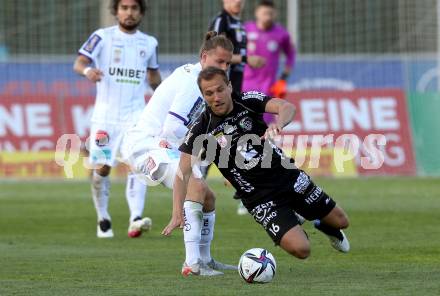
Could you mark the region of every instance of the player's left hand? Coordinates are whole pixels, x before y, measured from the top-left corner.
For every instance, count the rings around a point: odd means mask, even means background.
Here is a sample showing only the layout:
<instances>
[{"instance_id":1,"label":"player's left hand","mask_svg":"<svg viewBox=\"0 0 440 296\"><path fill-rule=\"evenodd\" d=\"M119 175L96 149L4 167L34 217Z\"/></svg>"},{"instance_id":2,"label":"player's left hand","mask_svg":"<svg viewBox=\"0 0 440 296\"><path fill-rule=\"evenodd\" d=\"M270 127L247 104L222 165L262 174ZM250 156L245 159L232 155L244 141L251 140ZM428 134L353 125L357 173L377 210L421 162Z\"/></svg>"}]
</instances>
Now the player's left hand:
<instances>
[{"instance_id":1,"label":"player's left hand","mask_svg":"<svg viewBox=\"0 0 440 296\"><path fill-rule=\"evenodd\" d=\"M183 228L183 221L182 217L176 217L173 215L168 225L163 229L162 234L163 235L167 236L171 235L172 231L176 228L178 227Z\"/></svg>"},{"instance_id":2,"label":"player's left hand","mask_svg":"<svg viewBox=\"0 0 440 296\"><path fill-rule=\"evenodd\" d=\"M280 134L281 128L280 129L276 123L270 123L263 137L265 139L272 139Z\"/></svg>"}]
</instances>

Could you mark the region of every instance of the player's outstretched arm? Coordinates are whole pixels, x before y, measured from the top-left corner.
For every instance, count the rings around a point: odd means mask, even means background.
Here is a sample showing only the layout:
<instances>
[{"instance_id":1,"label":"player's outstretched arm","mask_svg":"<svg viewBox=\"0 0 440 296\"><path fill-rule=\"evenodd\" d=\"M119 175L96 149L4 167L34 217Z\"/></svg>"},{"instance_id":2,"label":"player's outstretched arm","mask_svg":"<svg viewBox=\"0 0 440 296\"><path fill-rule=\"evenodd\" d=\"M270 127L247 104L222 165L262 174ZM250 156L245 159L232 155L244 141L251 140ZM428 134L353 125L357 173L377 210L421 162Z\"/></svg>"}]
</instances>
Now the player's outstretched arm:
<instances>
[{"instance_id":1,"label":"player's outstretched arm","mask_svg":"<svg viewBox=\"0 0 440 296\"><path fill-rule=\"evenodd\" d=\"M85 56L80 54L75 60L73 68L75 72L86 77L88 79L92 81L92 82L96 82L100 81L103 74L99 69L94 68L90 67L91 61L88 57Z\"/></svg>"},{"instance_id":2,"label":"player's outstretched arm","mask_svg":"<svg viewBox=\"0 0 440 296\"><path fill-rule=\"evenodd\" d=\"M265 109L266 112L278 115L277 122L269 124L268 128L264 136L265 139L274 137L278 135L285 126L291 122L295 114L296 110L294 105L282 99L278 98L273 98L267 102Z\"/></svg>"},{"instance_id":3,"label":"player's outstretched arm","mask_svg":"<svg viewBox=\"0 0 440 296\"><path fill-rule=\"evenodd\" d=\"M163 229L162 234L166 236L169 236L175 228L181 226L183 219L183 205L185 198L187 190L188 183L192 172L191 162L193 157L189 154L182 152L181 155L179 165L179 170L176 175L173 187L173 206L172 217L168 225Z\"/></svg>"}]
</instances>

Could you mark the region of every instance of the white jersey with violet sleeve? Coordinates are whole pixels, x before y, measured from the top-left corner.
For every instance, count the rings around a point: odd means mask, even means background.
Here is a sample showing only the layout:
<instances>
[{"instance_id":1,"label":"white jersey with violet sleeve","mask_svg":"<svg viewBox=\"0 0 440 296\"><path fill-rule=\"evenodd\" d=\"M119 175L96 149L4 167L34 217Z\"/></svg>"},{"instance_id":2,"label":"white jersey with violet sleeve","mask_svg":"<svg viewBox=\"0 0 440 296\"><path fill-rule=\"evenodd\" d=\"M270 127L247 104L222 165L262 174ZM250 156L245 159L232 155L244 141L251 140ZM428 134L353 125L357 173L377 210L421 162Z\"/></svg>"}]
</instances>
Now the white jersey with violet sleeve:
<instances>
[{"instance_id":1,"label":"white jersey with violet sleeve","mask_svg":"<svg viewBox=\"0 0 440 296\"><path fill-rule=\"evenodd\" d=\"M138 31L133 34L128 34L121 31L117 25L109 28L100 29L94 32L79 50L79 54L86 56L95 64L95 67L103 72L103 76L101 81L97 82L97 92L94 110L92 117L92 122L131 125L137 120L139 115L145 104L145 100L144 96L147 89L146 76L147 78L147 69L158 69L157 52L157 48L158 44L157 40L153 37Z\"/></svg>"}]
</instances>

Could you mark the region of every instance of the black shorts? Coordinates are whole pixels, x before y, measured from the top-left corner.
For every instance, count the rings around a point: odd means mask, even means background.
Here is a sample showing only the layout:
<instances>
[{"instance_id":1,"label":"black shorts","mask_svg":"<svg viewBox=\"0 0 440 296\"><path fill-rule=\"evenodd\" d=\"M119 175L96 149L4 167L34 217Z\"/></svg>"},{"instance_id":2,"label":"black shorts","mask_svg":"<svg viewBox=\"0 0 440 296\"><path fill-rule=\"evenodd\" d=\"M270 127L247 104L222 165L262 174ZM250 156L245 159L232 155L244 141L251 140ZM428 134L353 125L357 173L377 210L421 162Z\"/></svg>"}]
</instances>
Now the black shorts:
<instances>
[{"instance_id":1,"label":"black shorts","mask_svg":"<svg viewBox=\"0 0 440 296\"><path fill-rule=\"evenodd\" d=\"M284 234L299 223L294 211L308 220L320 219L326 216L336 205L335 201L324 192L319 186L315 185L309 176L301 170L298 177L284 190L272 196L269 196L251 204L244 203L248 210L254 218L256 222L260 224L264 228L275 244L279 245L280 241Z\"/></svg>"}]
</instances>

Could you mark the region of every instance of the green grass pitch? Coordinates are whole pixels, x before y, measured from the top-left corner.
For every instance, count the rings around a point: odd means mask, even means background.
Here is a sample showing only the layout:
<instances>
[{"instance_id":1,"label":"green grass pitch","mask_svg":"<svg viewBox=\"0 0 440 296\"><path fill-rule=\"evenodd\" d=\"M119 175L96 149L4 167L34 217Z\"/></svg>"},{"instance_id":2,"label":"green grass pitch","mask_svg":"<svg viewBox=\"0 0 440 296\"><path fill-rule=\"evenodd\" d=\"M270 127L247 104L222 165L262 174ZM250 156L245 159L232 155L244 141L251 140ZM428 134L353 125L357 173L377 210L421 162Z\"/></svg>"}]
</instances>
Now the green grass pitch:
<instances>
[{"instance_id":1,"label":"green grass pitch","mask_svg":"<svg viewBox=\"0 0 440 296\"><path fill-rule=\"evenodd\" d=\"M153 230L137 239L127 238L128 211L124 195L125 183L112 183L110 206L115 234L114 239L96 239L95 211L93 210L88 182L52 182L0 181L0 295L219 295L440 295L440 180L432 178L368 178L364 179L322 179L316 180L349 214L351 225L347 232L353 250L348 254L341 254L331 248L325 236L314 230L309 223L304 226L312 242L312 256L304 261L293 258L274 246L263 230L249 216L236 216L236 202L231 198L232 190L223 186L220 180L209 181L217 195L217 219L212 251L214 258L227 263L237 263L242 252L253 247L268 248L277 260L277 273L273 283L262 285L247 285L236 272L227 272L224 276L212 278L193 277L182 278L180 270L184 257L182 233L178 229L170 238L161 237L160 232L169 220L171 209L171 191L161 187L150 188L145 213L153 219Z\"/></svg>"}]
</instances>

